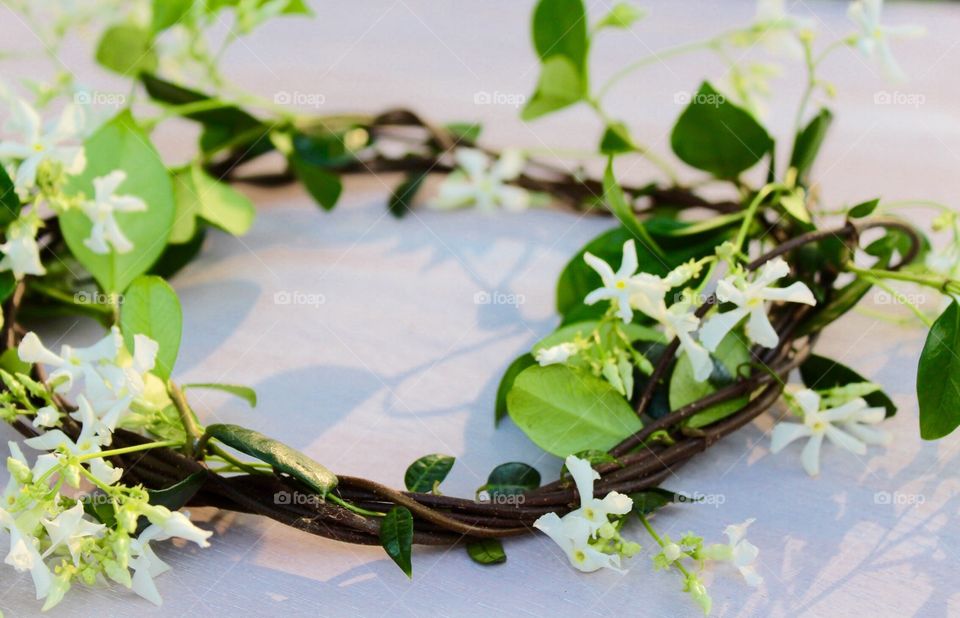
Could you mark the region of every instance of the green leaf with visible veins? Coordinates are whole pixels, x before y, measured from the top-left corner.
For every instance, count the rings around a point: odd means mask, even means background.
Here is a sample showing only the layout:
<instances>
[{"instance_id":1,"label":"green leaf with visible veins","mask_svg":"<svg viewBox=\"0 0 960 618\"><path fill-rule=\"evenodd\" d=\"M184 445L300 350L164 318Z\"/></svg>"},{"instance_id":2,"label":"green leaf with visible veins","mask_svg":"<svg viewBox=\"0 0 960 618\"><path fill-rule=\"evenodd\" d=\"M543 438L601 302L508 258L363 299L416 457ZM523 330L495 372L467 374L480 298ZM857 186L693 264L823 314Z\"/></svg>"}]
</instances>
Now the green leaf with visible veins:
<instances>
[{"instance_id":1,"label":"green leaf with visible veins","mask_svg":"<svg viewBox=\"0 0 960 618\"><path fill-rule=\"evenodd\" d=\"M949 434L960 425L960 345L960 306L955 299L932 326L929 332L919 360L917 379L917 395L919 404L920 432L922 438L928 440L938 439Z\"/></svg>"},{"instance_id":2,"label":"green leaf with visible veins","mask_svg":"<svg viewBox=\"0 0 960 618\"><path fill-rule=\"evenodd\" d=\"M455 457L439 454L431 454L420 458L408 467L405 474L405 485L408 491L421 493L432 491L435 486L444 480L452 468L455 461Z\"/></svg>"},{"instance_id":3,"label":"green leaf with visible veins","mask_svg":"<svg viewBox=\"0 0 960 618\"><path fill-rule=\"evenodd\" d=\"M383 548L391 558L409 578L412 578L412 546L414 529L412 514L407 508L400 506L394 506L381 521L379 537Z\"/></svg>"}]
</instances>

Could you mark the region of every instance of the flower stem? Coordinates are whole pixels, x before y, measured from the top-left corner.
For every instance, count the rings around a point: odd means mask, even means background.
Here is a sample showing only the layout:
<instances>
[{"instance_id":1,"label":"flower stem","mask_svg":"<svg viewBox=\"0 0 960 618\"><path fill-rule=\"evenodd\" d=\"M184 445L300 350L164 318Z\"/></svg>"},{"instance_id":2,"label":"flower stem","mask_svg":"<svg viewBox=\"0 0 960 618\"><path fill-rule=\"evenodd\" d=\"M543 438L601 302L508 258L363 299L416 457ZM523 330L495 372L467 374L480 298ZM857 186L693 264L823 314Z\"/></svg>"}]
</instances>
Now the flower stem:
<instances>
[{"instance_id":1,"label":"flower stem","mask_svg":"<svg viewBox=\"0 0 960 618\"><path fill-rule=\"evenodd\" d=\"M663 548L667 545L660 536L650 524L646 516L641 514L638 517L647 531L660 547ZM691 574L679 560L674 561L671 565L676 567L678 571L682 573L686 579L691 579Z\"/></svg>"},{"instance_id":2,"label":"flower stem","mask_svg":"<svg viewBox=\"0 0 960 618\"><path fill-rule=\"evenodd\" d=\"M179 414L182 423L189 439L183 444L184 452L188 457L192 457L195 451L195 444L201 437L203 433L199 428L196 418L185 397L183 391L171 380L167 380L167 390Z\"/></svg>"},{"instance_id":3,"label":"flower stem","mask_svg":"<svg viewBox=\"0 0 960 618\"><path fill-rule=\"evenodd\" d=\"M94 459L111 457L124 455L137 452L159 448L170 448L183 446L184 443L178 440L165 440L154 442L134 445L126 447L82 455L76 459L80 463Z\"/></svg>"},{"instance_id":4,"label":"flower stem","mask_svg":"<svg viewBox=\"0 0 960 618\"><path fill-rule=\"evenodd\" d=\"M367 510L349 503L332 493L326 495L329 500L351 511L361 515L375 517L385 517L386 513Z\"/></svg>"}]
</instances>

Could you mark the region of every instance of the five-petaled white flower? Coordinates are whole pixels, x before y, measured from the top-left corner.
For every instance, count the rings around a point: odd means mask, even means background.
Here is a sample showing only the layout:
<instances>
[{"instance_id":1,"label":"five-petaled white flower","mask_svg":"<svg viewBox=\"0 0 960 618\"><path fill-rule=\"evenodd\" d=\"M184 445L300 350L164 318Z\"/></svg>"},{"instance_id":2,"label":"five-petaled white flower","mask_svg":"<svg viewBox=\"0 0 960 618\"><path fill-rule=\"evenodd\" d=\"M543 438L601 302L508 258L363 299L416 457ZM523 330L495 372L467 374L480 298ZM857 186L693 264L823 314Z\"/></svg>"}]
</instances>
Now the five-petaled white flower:
<instances>
[{"instance_id":1,"label":"five-petaled white flower","mask_svg":"<svg viewBox=\"0 0 960 618\"><path fill-rule=\"evenodd\" d=\"M633 310L631 303L631 295L634 291L630 281L638 269L638 259L634 241L630 239L624 243L622 251L622 258L619 270L615 272L607 262L589 252L585 252L584 259L600 276L602 281L602 287L592 291L585 297L584 302L590 306L602 300L609 300L614 303L619 317L626 323L632 322Z\"/></svg>"},{"instance_id":2,"label":"five-petaled white flower","mask_svg":"<svg viewBox=\"0 0 960 618\"><path fill-rule=\"evenodd\" d=\"M708 350L714 351L726 335L744 318L749 316L745 331L747 336L752 342L768 348L776 346L779 338L767 315L765 301L793 302L814 305L816 301L811 291L805 283L798 281L784 288L772 287L772 283L788 275L790 271L788 264L781 258L776 258L763 265L753 280L749 283L742 275L723 278L717 285L716 295L719 301L733 303L736 307L728 311L716 314L705 321L700 331L700 340Z\"/></svg>"},{"instance_id":3,"label":"five-petaled white flower","mask_svg":"<svg viewBox=\"0 0 960 618\"><path fill-rule=\"evenodd\" d=\"M52 582L52 574L40 555L38 548L39 541L32 533L37 524L35 517L25 517L29 522L25 524L4 509L0 507L0 528L7 530L10 535L10 549L4 561L8 565L12 566L19 572L30 571L35 587L37 600L42 599L48 595Z\"/></svg>"},{"instance_id":4,"label":"five-petaled white flower","mask_svg":"<svg viewBox=\"0 0 960 618\"><path fill-rule=\"evenodd\" d=\"M120 228L115 217L115 213L143 211L147 209L146 203L138 197L130 195L116 195L118 188L126 180L126 173L121 170L116 170L104 176L93 179L94 191L94 199L85 201L80 205L82 210L92 222L90 236L83 243L92 251L99 254L110 253L110 244L117 253L126 253L134 249L133 245Z\"/></svg>"},{"instance_id":5,"label":"five-petaled white flower","mask_svg":"<svg viewBox=\"0 0 960 618\"><path fill-rule=\"evenodd\" d=\"M801 459L804 468L810 476L819 475L819 457L824 436L837 446L859 455L866 454L866 444L888 444L891 436L873 425L881 423L885 417L885 408L869 407L863 398L855 398L833 409L820 410L820 395L811 390L805 388L792 396L803 412L803 423L781 422L773 429L770 452L777 453L795 440L805 437L809 439L802 452Z\"/></svg>"},{"instance_id":6,"label":"five-petaled white flower","mask_svg":"<svg viewBox=\"0 0 960 618\"><path fill-rule=\"evenodd\" d=\"M565 342L557 345L539 349L534 355L536 361L542 366L564 363L580 351L580 346L573 342Z\"/></svg>"},{"instance_id":7,"label":"five-petaled white flower","mask_svg":"<svg viewBox=\"0 0 960 618\"><path fill-rule=\"evenodd\" d=\"M522 153L516 150L505 150L498 161L492 164L489 157L481 151L468 148L458 148L455 157L459 169L451 173L440 186L438 196L431 202L431 206L437 209L452 209L473 205L483 211L493 211L498 207L513 212L525 210L531 204L531 194L524 189L506 183L518 177L522 172L524 160Z\"/></svg>"},{"instance_id":8,"label":"five-petaled white flower","mask_svg":"<svg viewBox=\"0 0 960 618\"><path fill-rule=\"evenodd\" d=\"M61 512L53 519L42 519L41 523L48 533L51 545L43 554L44 558L48 557L57 549L62 546L67 548L73 560L75 565L79 565L79 550L85 537L98 536L106 530L105 526L88 520L84 517L85 513L82 502L77 502L73 507Z\"/></svg>"},{"instance_id":9,"label":"five-petaled white flower","mask_svg":"<svg viewBox=\"0 0 960 618\"><path fill-rule=\"evenodd\" d=\"M573 478L581 501L581 506L567 515L569 517L578 517L588 522L590 534L595 534L605 525L609 524L609 515L623 515L629 513L633 503L631 498L618 492L610 492L602 499L594 498L594 482L600 479L600 475L591 465L589 461L570 455L565 460L566 467Z\"/></svg>"},{"instance_id":10,"label":"five-petaled white flower","mask_svg":"<svg viewBox=\"0 0 960 618\"><path fill-rule=\"evenodd\" d=\"M36 237L39 224L35 217L19 218L8 225L6 232L6 240L0 247L3 256L0 260L0 271L12 271L16 279L20 280L26 275L44 275L46 271L40 259L39 248Z\"/></svg>"},{"instance_id":11,"label":"five-petaled white flower","mask_svg":"<svg viewBox=\"0 0 960 618\"><path fill-rule=\"evenodd\" d=\"M714 560L728 561L742 574L749 586L755 587L760 585L763 581L763 577L759 575L754 565L759 553L759 549L745 538L747 529L756 519L750 518L740 524L728 525L723 532L728 538L728 544L715 544L705 549L705 556Z\"/></svg>"},{"instance_id":12,"label":"five-petaled white flower","mask_svg":"<svg viewBox=\"0 0 960 618\"><path fill-rule=\"evenodd\" d=\"M533 526L548 535L564 552L573 566L583 572L593 572L603 568L620 570L620 555L604 553L590 544L590 524L584 519L568 515L562 518L555 513L547 513L536 520Z\"/></svg>"},{"instance_id":13,"label":"five-petaled white flower","mask_svg":"<svg viewBox=\"0 0 960 618\"><path fill-rule=\"evenodd\" d=\"M899 26L887 26L880 23L884 0L856 0L849 5L848 17L858 26L860 31L854 39L856 45L864 55L878 63L885 79L896 82L905 80L905 75L894 58L889 45L889 39L922 37L926 30L922 27L913 25Z\"/></svg>"},{"instance_id":14,"label":"five-petaled white flower","mask_svg":"<svg viewBox=\"0 0 960 618\"><path fill-rule=\"evenodd\" d=\"M59 120L45 131L39 114L29 103L18 97L13 102L12 116L7 128L22 135L22 141L0 140L0 159L18 161L17 171L14 180L17 190L22 193L35 187L38 168L45 160L63 164L63 170L69 174L78 174L84 169L86 162L83 147L76 145L69 145L64 143L76 140L80 135L83 125L82 109L75 105L67 105L62 111Z\"/></svg>"}]
</instances>

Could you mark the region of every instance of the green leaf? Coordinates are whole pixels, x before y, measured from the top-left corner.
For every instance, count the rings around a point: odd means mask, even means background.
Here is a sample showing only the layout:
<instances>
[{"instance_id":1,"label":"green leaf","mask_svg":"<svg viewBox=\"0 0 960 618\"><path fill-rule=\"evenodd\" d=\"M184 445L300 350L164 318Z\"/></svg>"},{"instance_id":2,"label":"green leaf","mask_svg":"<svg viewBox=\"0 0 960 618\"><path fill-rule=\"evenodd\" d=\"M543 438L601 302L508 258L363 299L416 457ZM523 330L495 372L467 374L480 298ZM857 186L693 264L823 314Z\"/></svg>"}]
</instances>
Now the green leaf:
<instances>
[{"instance_id":1,"label":"green leaf","mask_svg":"<svg viewBox=\"0 0 960 618\"><path fill-rule=\"evenodd\" d=\"M457 142L465 145L474 144L478 139L482 131L482 123L476 123L455 122L444 125L447 131L449 131Z\"/></svg>"},{"instance_id":2,"label":"green leaf","mask_svg":"<svg viewBox=\"0 0 960 618\"><path fill-rule=\"evenodd\" d=\"M96 53L96 61L106 68L125 76L135 76L141 72L152 72L156 70L158 63L158 58L152 47L152 36L150 31L136 24L120 24L108 28L101 37Z\"/></svg>"},{"instance_id":3,"label":"green leaf","mask_svg":"<svg viewBox=\"0 0 960 618\"><path fill-rule=\"evenodd\" d=\"M765 130L750 113L730 102L708 83L704 82L676 123L671 134L671 146L677 156L691 166L711 173L718 178L733 179L756 164L770 151L773 142Z\"/></svg>"},{"instance_id":4,"label":"green leaf","mask_svg":"<svg viewBox=\"0 0 960 618\"><path fill-rule=\"evenodd\" d=\"M323 497L337 485L338 478L326 468L306 455L280 442L267 437L253 430L230 424L216 424L208 426L205 433L239 451L271 465L278 471L288 474L304 483Z\"/></svg>"},{"instance_id":5,"label":"green leaf","mask_svg":"<svg viewBox=\"0 0 960 618\"><path fill-rule=\"evenodd\" d=\"M5 226L19 217L21 207L21 203L13 182L4 167L0 165L0 226Z\"/></svg>"},{"instance_id":6,"label":"green leaf","mask_svg":"<svg viewBox=\"0 0 960 618\"><path fill-rule=\"evenodd\" d=\"M497 390L495 406L495 427L499 424L502 419L506 417L508 413L507 402L507 396L512 388L516 378L522 371L529 367L538 364L531 353L526 353L516 358L509 366L502 377Z\"/></svg>"},{"instance_id":7,"label":"green leaf","mask_svg":"<svg viewBox=\"0 0 960 618\"><path fill-rule=\"evenodd\" d=\"M68 190L73 193L82 192L88 197L93 196L93 179L104 176L115 170L122 170L128 175L117 191L119 195L132 195L140 198L148 205L145 211L116 213L116 219L121 229L134 246L134 250L122 254L115 251L100 255L90 250L83 242L90 236L92 222L80 209L69 209L60 216L61 227L69 249L92 275L106 292L121 292L138 276L147 271L163 252L172 224L175 206L171 181L166 167L147 136L136 124L129 111L123 111L96 131L85 143L87 163L83 173L70 179Z\"/></svg>"},{"instance_id":8,"label":"green leaf","mask_svg":"<svg viewBox=\"0 0 960 618\"><path fill-rule=\"evenodd\" d=\"M412 514L407 508L400 506L394 506L381 521L379 534L381 543L386 552L408 577L412 579L412 547L414 527Z\"/></svg>"},{"instance_id":9,"label":"green leaf","mask_svg":"<svg viewBox=\"0 0 960 618\"><path fill-rule=\"evenodd\" d=\"M919 404L920 430L921 437L926 440L935 440L950 434L960 423L960 339L960 306L955 299L934 323L929 332L919 360L917 379L917 395Z\"/></svg>"},{"instance_id":10,"label":"green leaf","mask_svg":"<svg viewBox=\"0 0 960 618\"><path fill-rule=\"evenodd\" d=\"M176 170L171 170L175 204L175 214L168 241L171 245L188 243L196 234L197 230L196 217L199 210L199 201L196 188L194 184L190 167Z\"/></svg>"},{"instance_id":11,"label":"green leaf","mask_svg":"<svg viewBox=\"0 0 960 618\"><path fill-rule=\"evenodd\" d=\"M800 222L808 225L812 223L812 219L805 203L805 193L801 191L795 191L781 197L779 203L787 213Z\"/></svg>"},{"instance_id":12,"label":"green leaf","mask_svg":"<svg viewBox=\"0 0 960 618\"><path fill-rule=\"evenodd\" d=\"M620 122L613 122L607 126L601 138L599 149L600 153L606 155L613 155L631 152L635 149L628 130L624 124Z\"/></svg>"},{"instance_id":13,"label":"green leaf","mask_svg":"<svg viewBox=\"0 0 960 618\"><path fill-rule=\"evenodd\" d=\"M632 207L625 198L622 190L614 175L613 168L613 157L609 157L603 180L604 199L608 204L610 209L624 228L628 230L645 250L654 255L658 260L664 261L664 255L661 249L638 219Z\"/></svg>"},{"instance_id":14,"label":"green leaf","mask_svg":"<svg viewBox=\"0 0 960 618\"><path fill-rule=\"evenodd\" d=\"M120 323L126 346L132 353L134 349L134 335L139 334L146 335L158 343L159 348L153 373L164 379L169 379L178 354L182 331L182 310L175 291L162 279L155 276L146 275L138 278L127 289L123 298Z\"/></svg>"},{"instance_id":15,"label":"green leaf","mask_svg":"<svg viewBox=\"0 0 960 618\"><path fill-rule=\"evenodd\" d=\"M416 172L409 175L396 189L392 194L388 206L388 211L394 216L401 219L409 211L414 200L429 172Z\"/></svg>"},{"instance_id":16,"label":"green leaf","mask_svg":"<svg viewBox=\"0 0 960 618\"><path fill-rule=\"evenodd\" d=\"M531 350L533 354L542 349L568 342L574 341L578 335L584 338L588 337L600 324L600 322L589 320L570 324L562 326L546 337L535 343ZM622 324L621 327L631 342L640 341L646 341L666 343L666 338L661 332L645 326L631 323L632 324Z\"/></svg>"},{"instance_id":17,"label":"green leaf","mask_svg":"<svg viewBox=\"0 0 960 618\"><path fill-rule=\"evenodd\" d=\"M671 410L676 410L700 399L731 383L736 375L741 365L750 362L750 350L738 332L734 329L721 341L714 355L715 369L709 379L699 383L694 378L692 364L686 354L679 357L670 380L669 399ZM704 426L722 419L738 410L750 399L747 395L710 406L687 420L687 425L695 428Z\"/></svg>"},{"instance_id":18,"label":"green leaf","mask_svg":"<svg viewBox=\"0 0 960 618\"><path fill-rule=\"evenodd\" d=\"M508 462L497 466L492 470L485 485L478 489L478 493L484 491L488 492L492 496L515 496L540 487L541 477L539 472L534 468L522 462Z\"/></svg>"},{"instance_id":19,"label":"green leaf","mask_svg":"<svg viewBox=\"0 0 960 618\"><path fill-rule=\"evenodd\" d=\"M622 2L613 6L609 13L596 24L595 29L609 28L628 29L637 21L645 17L647 11L628 3Z\"/></svg>"},{"instance_id":20,"label":"green leaf","mask_svg":"<svg viewBox=\"0 0 960 618\"><path fill-rule=\"evenodd\" d=\"M220 383L191 383L183 385L183 390L198 388L222 391L245 400L249 404L251 408L257 407L257 395L254 389L246 386Z\"/></svg>"},{"instance_id":21,"label":"green leaf","mask_svg":"<svg viewBox=\"0 0 960 618\"><path fill-rule=\"evenodd\" d=\"M32 365L20 360L17 348L9 348L0 353L0 368L11 374L21 373L29 375Z\"/></svg>"},{"instance_id":22,"label":"green leaf","mask_svg":"<svg viewBox=\"0 0 960 618\"><path fill-rule=\"evenodd\" d=\"M626 400L607 382L590 374L582 373L561 365L552 365L547 367L533 366L523 371L517 378L507 398L508 410L512 420L536 444L548 452L562 457L577 452L589 450L608 450L624 438L642 428L642 423Z\"/></svg>"},{"instance_id":23,"label":"green leaf","mask_svg":"<svg viewBox=\"0 0 960 618\"><path fill-rule=\"evenodd\" d=\"M586 11L582 0L540 0L535 9L533 16L533 41L538 56L545 61L558 55L567 58L579 72L584 71L589 43L588 39Z\"/></svg>"},{"instance_id":24,"label":"green leaf","mask_svg":"<svg viewBox=\"0 0 960 618\"><path fill-rule=\"evenodd\" d=\"M664 489L656 487L629 494L629 496L633 501L633 512L639 516L646 516L669 504L678 502L678 494Z\"/></svg>"},{"instance_id":25,"label":"green leaf","mask_svg":"<svg viewBox=\"0 0 960 618\"><path fill-rule=\"evenodd\" d=\"M862 218L871 215L879 204L881 198L876 198L871 200L860 203L850 208L847 213L848 218Z\"/></svg>"},{"instance_id":26,"label":"green leaf","mask_svg":"<svg viewBox=\"0 0 960 618\"><path fill-rule=\"evenodd\" d=\"M800 366L800 371L803 382L808 388L821 390L844 386L848 384L870 382L855 371L844 365L829 358L813 354ZM892 400L883 391L878 391L863 397L869 406L885 408L887 417L893 416L897 409Z\"/></svg>"},{"instance_id":27,"label":"green leaf","mask_svg":"<svg viewBox=\"0 0 960 618\"><path fill-rule=\"evenodd\" d=\"M331 210L336 204L342 190L342 184L340 178L335 174L325 169L321 166L304 160L300 155L294 153L289 156L289 161L294 172L297 177L317 203L321 205L325 210Z\"/></svg>"},{"instance_id":28,"label":"green leaf","mask_svg":"<svg viewBox=\"0 0 960 618\"><path fill-rule=\"evenodd\" d=\"M490 538L471 542L467 544L467 551L471 559L475 562L482 565L492 565L505 563L507 558L501 542L497 539Z\"/></svg>"},{"instance_id":29,"label":"green leaf","mask_svg":"<svg viewBox=\"0 0 960 618\"><path fill-rule=\"evenodd\" d=\"M530 100L521 112L521 119L528 121L569 106L582 100L587 91L587 87L582 75L574 64L567 58L563 56L554 56L544 61L536 90Z\"/></svg>"},{"instance_id":30,"label":"green leaf","mask_svg":"<svg viewBox=\"0 0 960 618\"><path fill-rule=\"evenodd\" d=\"M407 491L423 493L432 491L436 485L444 480L452 468L455 461L455 457L439 454L431 454L420 458L407 468L404 479Z\"/></svg>"},{"instance_id":31,"label":"green leaf","mask_svg":"<svg viewBox=\"0 0 960 618\"><path fill-rule=\"evenodd\" d=\"M199 490L203 486L208 474L205 470L194 473L177 483L171 486L161 490L156 490L148 489L149 503L155 505L163 506L173 511L183 508L189 501Z\"/></svg>"},{"instance_id":32,"label":"green leaf","mask_svg":"<svg viewBox=\"0 0 960 618\"><path fill-rule=\"evenodd\" d=\"M193 6L194 0L153 0L152 5L152 30L155 35L173 26L185 18Z\"/></svg>"},{"instance_id":33,"label":"green leaf","mask_svg":"<svg viewBox=\"0 0 960 618\"><path fill-rule=\"evenodd\" d=\"M796 137L790 161L790 166L796 169L798 176L801 180L805 179L814 163L832 122L833 116L829 110L824 107Z\"/></svg>"},{"instance_id":34,"label":"green leaf","mask_svg":"<svg viewBox=\"0 0 960 618\"><path fill-rule=\"evenodd\" d=\"M10 271L0 272L0 303L6 302L12 294L16 288L17 282L12 272ZM1 328L4 320L0 319L0 326Z\"/></svg>"},{"instance_id":35,"label":"green leaf","mask_svg":"<svg viewBox=\"0 0 960 618\"><path fill-rule=\"evenodd\" d=\"M202 247L206 232L205 228L199 226L193 238L182 244L168 244L164 251L148 272L166 279L170 279L198 255Z\"/></svg>"},{"instance_id":36,"label":"green leaf","mask_svg":"<svg viewBox=\"0 0 960 618\"><path fill-rule=\"evenodd\" d=\"M198 214L201 218L215 226L235 236L241 236L247 233L253 222L256 212L253 203L244 195L226 183L215 179L208 174L200 166L192 166L191 171L192 183L198 203Z\"/></svg>"}]
</instances>

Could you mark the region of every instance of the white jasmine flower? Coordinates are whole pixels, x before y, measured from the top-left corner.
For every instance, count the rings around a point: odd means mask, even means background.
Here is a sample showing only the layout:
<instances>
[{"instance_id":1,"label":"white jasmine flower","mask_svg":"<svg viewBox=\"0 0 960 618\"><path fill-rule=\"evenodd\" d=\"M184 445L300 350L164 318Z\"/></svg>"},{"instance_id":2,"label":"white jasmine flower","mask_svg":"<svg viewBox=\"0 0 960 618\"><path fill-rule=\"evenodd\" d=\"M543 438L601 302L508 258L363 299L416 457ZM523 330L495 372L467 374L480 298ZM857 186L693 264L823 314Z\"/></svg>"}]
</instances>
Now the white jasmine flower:
<instances>
[{"instance_id":1,"label":"white jasmine flower","mask_svg":"<svg viewBox=\"0 0 960 618\"><path fill-rule=\"evenodd\" d=\"M765 301L793 302L814 305L816 301L810 289L802 282L796 282L785 288L771 287L772 283L788 275L790 271L788 264L780 258L775 258L762 266L752 282L747 282L743 276L731 276L723 279L717 284L716 297L722 302L736 304L735 308L722 313L717 313L705 321L700 331L700 340L708 350L714 351L726 335L744 318L749 316L746 328L746 335L752 342L768 348L776 346L779 338L767 315Z\"/></svg>"},{"instance_id":2,"label":"white jasmine flower","mask_svg":"<svg viewBox=\"0 0 960 618\"><path fill-rule=\"evenodd\" d=\"M762 29L761 40L766 48L771 54L787 56L794 59L800 59L803 54L803 48L797 38L797 31L811 27L811 21L788 14L785 7L785 0L758 0L756 10L754 22L758 28Z\"/></svg>"},{"instance_id":3,"label":"white jasmine flower","mask_svg":"<svg viewBox=\"0 0 960 618\"><path fill-rule=\"evenodd\" d=\"M0 159L8 160L13 159L19 161L14 181L19 192L27 191L35 186L38 167L45 161L52 161L62 164L65 172L69 174L77 174L82 171L86 162L82 146L63 144L78 139L83 127L83 118L82 109L75 105L67 105L63 110L59 119L55 124L44 131L39 114L30 104L21 98L13 100L12 117L6 128L23 136L21 142L6 140L0 142Z\"/></svg>"},{"instance_id":4,"label":"white jasmine flower","mask_svg":"<svg viewBox=\"0 0 960 618\"><path fill-rule=\"evenodd\" d=\"M582 505L565 517L579 517L589 523L589 534L595 534L605 525L609 525L609 515L623 515L629 513L633 505L632 499L625 495L617 492L610 492L602 499L595 499L594 494L594 481L600 478L599 473L593 469L589 461L570 455L565 460L566 466L574 480Z\"/></svg>"},{"instance_id":5,"label":"white jasmine flower","mask_svg":"<svg viewBox=\"0 0 960 618\"><path fill-rule=\"evenodd\" d=\"M573 566L583 572L593 572L603 568L608 568L620 571L620 555L605 553L590 545L590 525L588 521L580 517L572 517L568 515L561 519L556 513L547 513L536 520L533 526L548 535L564 552Z\"/></svg>"},{"instance_id":6,"label":"white jasmine flower","mask_svg":"<svg viewBox=\"0 0 960 618\"><path fill-rule=\"evenodd\" d=\"M887 26L880 23L884 0L856 0L849 5L848 12L849 17L860 29L854 40L856 45L866 57L878 63L885 79L896 82L903 81L906 77L893 56L889 44L889 39L913 38L925 35L925 28L918 26Z\"/></svg>"},{"instance_id":7,"label":"white jasmine flower","mask_svg":"<svg viewBox=\"0 0 960 618\"><path fill-rule=\"evenodd\" d=\"M542 366L564 363L571 357L575 355L579 352L580 348L576 343L570 342L566 342L553 346L539 349L535 354L535 360Z\"/></svg>"},{"instance_id":8,"label":"white jasmine flower","mask_svg":"<svg viewBox=\"0 0 960 618\"><path fill-rule=\"evenodd\" d=\"M0 260L0 271L12 271L16 279L20 280L26 275L43 275L47 272L41 262L38 244L36 238L39 224L35 217L19 218L10 223L6 230L6 240L0 247L3 256Z\"/></svg>"},{"instance_id":9,"label":"white jasmine flower","mask_svg":"<svg viewBox=\"0 0 960 618\"><path fill-rule=\"evenodd\" d=\"M201 529L192 523L187 515L181 512L173 511L158 505L148 505L144 513L152 524L147 530L151 530L150 539L161 541L176 537L193 542L199 546L205 548L211 546L208 540L213 532Z\"/></svg>"},{"instance_id":10,"label":"white jasmine flower","mask_svg":"<svg viewBox=\"0 0 960 618\"><path fill-rule=\"evenodd\" d=\"M92 522L86 519L83 504L78 501L73 507L60 513L53 520L45 519L40 521L50 537L51 545L43 555L45 559L61 546L66 547L69 551L75 565L79 565L79 550L84 538L91 536L99 536L105 529L105 525Z\"/></svg>"},{"instance_id":11,"label":"white jasmine flower","mask_svg":"<svg viewBox=\"0 0 960 618\"><path fill-rule=\"evenodd\" d=\"M803 466L809 475L814 476L819 474L819 457L824 436L837 446L856 454L861 455L866 453L866 444L885 444L889 439L886 433L870 425L876 425L884 420L885 412L883 408L870 408L863 398L857 398L835 408L820 411L820 396L814 391L807 389L798 392L793 397L803 412L803 423L781 422L774 429L772 434L771 453L778 453L787 445L796 440L805 437L809 439L802 452L801 458Z\"/></svg>"},{"instance_id":12,"label":"white jasmine flower","mask_svg":"<svg viewBox=\"0 0 960 618\"><path fill-rule=\"evenodd\" d=\"M638 267L638 260L634 240L630 239L624 243L620 268L616 273L607 262L588 252L584 256L584 260L601 276L602 286L588 294L583 301L590 306L601 300L610 300L616 307L618 316L626 323L631 322L633 317L631 302L631 295L634 291L631 285L631 279L634 275Z\"/></svg>"},{"instance_id":13,"label":"white jasmine flower","mask_svg":"<svg viewBox=\"0 0 960 618\"><path fill-rule=\"evenodd\" d=\"M60 423L60 412L53 406L44 406L39 409L32 423L34 427L39 428L54 427Z\"/></svg>"},{"instance_id":14,"label":"white jasmine flower","mask_svg":"<svg viewBox=\"0 0 960 618\"><path fill-rule=\"evenodd\" d=\"M24 533L18 526L16 519L4 509L0 507L0 528L6 529L10 536L10 549L4 562L20 572L30 571L35 587L37 600L47 597L52 581L52 576L48 568L43 561L37 548L38 540L29 533Z\"/></svg>"},{"instance_id":15,"label":"white jasmine flower","mask_svg":"<svg viewBox=\"0 0 960 618\"><path fill-rule=\"evenodd\" d=\"M705 549L705 556L714 560L721 560L730 562L743 576L749 586L757 587L764 581L754 565L759 553L759 549L745 538L747 528L755 521L753 517L740 524L730 525L725 528L724 533L728 538L728 545L717 544Z\"/></svg>"},{"instance_id":16,"label":"white jasmine flower","mask_svg":"<svg viewBox=\"0 0 960 618\"><path fill-rule=\"evenodd\" d=\"M148 526L137 539L132 539L130 543L130 553L128 558L129 566L135 571L131 581L132 590L141 597L158 606L162 605L162 599L154 582L154 578L169 570L169 566L157 557L150 546L150 542L157 539L160 530L155 526Z\"/></svg>"},{"instance_id":17,"label":"white jasmine flower","mask_svg":"<svg viewBox=\"0 0 960 618\"><path fill-rule=\"evenodd\" d=\"M69 392L76 381L85 380L88 394L96 399L107 388L96 369L115 361L122 345L122 338L115 326L108 335L92 346L85 348L77 348L67 345L62 345L60 356L44 347L38 336L33 332L27 332L18 347L19 359L27 363L38 363L55 368L49 377L49 382L55 384L54 391L61 394Z\"/></svg>"},{"instance_id":18,"label":"white jasmine flower","mask_svg":"<svg viewBox=\"0 0 960 618\"><path fill-rule=\"evenodd\" d=\"M99 254L110 253L110 244L117 253L126 253L134 249L133 245L123 233L115 218L115 213L143 211L147 209L146 203L138 197L130 195L117 195L118 188L126 180L126 173L121 170L116 170L104 176L93 179L95 199L84 201L80 207L93 223L91 230L90 237L84 240L84 244L92 251Z\"/></svg>"},{"instance_id":19,"label":"white jasmine flower","mask_svg":"<svg viewBox=\"0 0 960 618\"><path fill-rule=\"evenodd\" d=\"M652 316L665 326L665 332L668 338L678 337L680 344L680 349L687 355L690 360L695 380L701 382L707 380L713 371L714 365L709 353L691 334L700 327L700 321L695 314L693 304L687 300L682 300L672 305L668 308L662 306L658 315Z\"/></svg>"},{"instance_id":20,"label":"white jasmine flower","mask_svg":"<svg viewBox=\"0 0 960 618\"><path fill-rule=\"evenodd\" d=\"M481 151L468 148L457 148L455 156L459 169L448 175L440 187L438 197L430 204L436 209L451 209L474 205L482 211L492 211L499 207L512 212L522 211L529 207L531 200L530 193L520 187L510 186L507 182L516 179L523 171L524 159L522 153L516 150L505 150L498 161L492 165L488 156Z\"/></svg>"},{"instance_id":21,"label":"white jasmine flower","mask_svg":"<svg viewBox=\"0 0 960 618\"><path fill-rule=\"evenodd\" d=\"M54 429L34 438L27 439L23 442L34 449L46 451L54 451L59 448L75 456L86 456L100 453L103 442L101 425L95 416L92 408L87 400L83 395L78 395L77 400L79 420L82 424L81 432L75 443L62 430ZM122 474L122 470L114 467L102 458L92 458L83 463L89 465L90 472L95 478L108 485L112 485L117 482Z\"/></svg>"}]
</instances>

